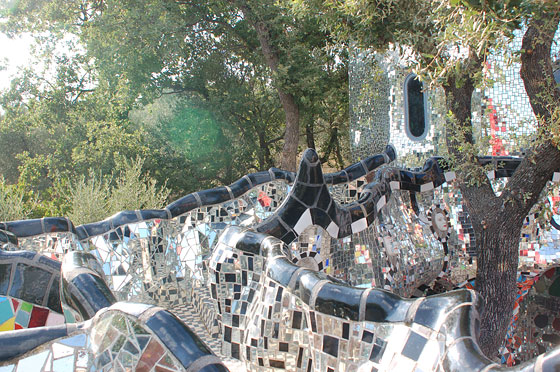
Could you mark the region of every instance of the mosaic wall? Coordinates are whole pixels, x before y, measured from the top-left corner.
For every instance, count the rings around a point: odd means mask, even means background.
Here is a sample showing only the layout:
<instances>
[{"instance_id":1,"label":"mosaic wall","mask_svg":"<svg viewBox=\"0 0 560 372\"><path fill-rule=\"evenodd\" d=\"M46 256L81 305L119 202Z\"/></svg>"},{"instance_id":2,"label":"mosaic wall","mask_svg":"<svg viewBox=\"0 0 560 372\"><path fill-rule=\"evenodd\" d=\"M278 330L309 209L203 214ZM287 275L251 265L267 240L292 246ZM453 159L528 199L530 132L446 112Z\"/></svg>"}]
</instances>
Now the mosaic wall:
<instances>
[{"instance_id":1,"label":"mosaic wall","mask_svg":"<svg viewBox=\"0 0 560 372\"><path fill-rule=\"evenodd\" d=\"M425 117L426 133L420 140L407 134L406 121L406 104L404 84L411 72L410 66L417 64L406 48L396 47L382 54L358 50L353 53L350 63L349 74L350 105L351 109L350 128L351 154L355 162L370 153L377 151L388 143L394 144L398 157L397 164L409 167L420 167L429 156L445 155L444 136L444 129L446 108L442 91L426 92L425 97Z\"/></svg>"},{"instance_id":2,"label":"mosaic wall","mask_svg":"<svg viewBox=\"0 0 560 372\"><path fill-rule=\"evenodd\" d=\"M437 89L425 92L426 106L425 118L427 130L425 137L415 138L407 132L407 96L406 83L416 62L409 48L396 46L383 54L354 49L351 55L349 74L351 115L350 135L353 160L358 160L372 151L377 151L387 143L394 144L399 159L398 164L410 168L417 168L428 158L435 154L442 155L446 153L444 141L444 119L446 111L443 92ZM473 114L474 134L481 147L481 153L494 156L522 155L535 133L536 121L519 74L520 64L514 59L521 46L522 33L518 33L507 50L490 56L484 70L486 77L495 83L485 89L477 89L473 95ZM475 274L477 245L467 209L463 203L460 191L451 184L445 184L433 192L433 205L441 204L452 228L444 244L448 252L448 273L443 275L428 287L420 285L414 295L430 293L468 284ZM550 184L545 193L545 207L540 210L535 209L527 218L520 239L520 272L530 271L530 277L520 273L520 278L537 277L548 268L560 264L560 210L558 206L558 184ZM523 313L521 321L515 313L502 352L502 361L512 364L536 355L532 350L544 350L542 345L551 345L540 341L534 330L528 313ZM555 78L560 85L560 30L558 30L552 48L552 58ZM523 300L534 283L533 279L521 280L516 311L525 306ZM487 175L498 192L506 182L491 171ZM374 240L378 234L368 235L364 232L353 238L353 242L362 239L367 242ZM548 309L547 318L554 319L560 316L560 307Z\"/></svg>"},{"instance_id":3,"label":"mosaic wall","mask_svg":"<svg viewBox=\"0 0 560 372\"><path fill-rule=\"evenodd\" d=\"M0 333L0 371L97 371L101 370L170 371L228 371L217 356L180 320L166 310L152 305L123 302L118 302L104 280L100 263L90 254L83 252L70 252L65 255L62 265L58 262L32 252L17 251L5 253L0 257L0 264L15 264L27 271L42 270L45 264L59 267L59 271L53 274L63 278L59 296L58 291L49 293L49 303L58 300L57 307L63 306L65 314L76 314L66 318L67 324L55 325L49 321L50 313L42 323L33 324L36 308L31 308L31 319L28 329ZM31 255L35 255L36 260L29 260ZM58 314L57 320L65 318ZM20 306L25 306L23 301Z\"/></svg>"},{"instance_id":4,"label":"mosaic wall","mask_svg":"<svg viewBox=\"0 0 560 372\"><path fill-rule=\"evenodd\" d=\"M6 331L54 325L65 323L59 296L60 274L60 263L49 259L40 254L32 252L8 252L0 250L0 331Z\"/></svg>"},{"instance_id":5,"label":"mosaic wall","mask_svg":"<svg viewBox=\"0 0 560 372\"><path fill-rule=\"evenodd\" d=\"M398 164L408 167L419 167L429 156L445 154L444 127L446 110L443 91L439 89L426 91L426 124L428 130L425 138L415 138L407 134L406 125L407 104L405 82L417 63L410 49L404 46L394 46L385 53L381 54L353 48L349 64L350 118L350 134L352 158L356 161L372 153L380 152L388 142L394 145L399 158ZM522 32L517 32L508 49L489 56L484 73L489 80L495 83L483 89L477 89L473 95L473 120L475 137L482 145L482 138L489 138L489 142L481 147L482 155L504 156L511 155L521 155L535 132L536 119L533 113L519 73L520 64L516 56L521 48ZM552 48L551 55L557 79L560 84L560 28L556 33Z\"/></svg>"},{"instance_id":6,"label":"mosaic wall","mask_svg":"<svg viewBox=\"0 0 560 372\"><path fill-rule=\"evenodd\" d=\"M506 344L502 353L505 362L512 364L541 354L560 344L560 267L553 267L540 274L526 273L520 274L518 280L519 297L518 305L514 311L514 327L510 327Z\"/></svg>"},{"instance_id":7,"label":"mosaic wall","mask_svg":"<svg viewBox=\"0 0 560 372\"><path fill-rule=\"evenodd\" d=\"M33 362L37 370L131 369L150 370L207 370L209 363L225 370L215 353L225 362L238 361L233 370L271 370L275 369L315 371L361 370L442 370L500 368L481 355L475 343L478 314L477 295L468 289L410 300L396 295L419 296L452 288L450 272L457 261L452 242L457 236L445 197L454 177L440 157L428 159L420 172L382 166L395 158L394 148L388 146L383 154L370 157L339 172L323 175L317 154L311 149L305 152L297 175L277 170L248 175L230 186L191 194L161 210L125 211L98 223L75 227L65 218L56 218L1 223L3 248L12 250L20 246L44 252L53 259L30 252L3 252L1 265L6 290L1 295L13 295L17 269L31 273L38 267L51 267L49 280L32 280L38 276L30 276L24 288L40 281L43 295L34 302L43 306L53 297L62 308L67 324L0 334L0 344L22 345L12 338L25 339L29 348L9 347L0 355L7 370L26 370ZM496 178L509 177L519 162L516 158L480 158L482 164L493 161L500 166L493 171ZM120 299L162 304L182 317L182 322L166 311L154 306L116 302ZM545 366L558 364L559 350L552 350L538 361ZM14 359L38 345L43 345L21 359ZM60 292L51 290L56 277L60 283ZM61 266L54 258L64 257ZM373 181L364 181L368 173Z\"/></svg>"}]
</instances>

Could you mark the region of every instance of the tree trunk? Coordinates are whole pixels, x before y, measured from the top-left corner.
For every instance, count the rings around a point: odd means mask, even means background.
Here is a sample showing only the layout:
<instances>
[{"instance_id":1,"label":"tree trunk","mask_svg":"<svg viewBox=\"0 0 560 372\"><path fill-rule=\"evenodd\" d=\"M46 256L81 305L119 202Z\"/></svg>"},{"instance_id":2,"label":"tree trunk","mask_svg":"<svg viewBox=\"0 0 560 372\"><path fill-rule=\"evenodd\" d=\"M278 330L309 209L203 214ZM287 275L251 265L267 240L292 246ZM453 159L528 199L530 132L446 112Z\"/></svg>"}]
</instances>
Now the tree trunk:
<instances>
[{"instance_id":1,"label":"tree trunk","mask_svg":"<svg viewBox=\"0 0 560 372\"><path fill-rule=\"evenodd\" d=\"M467 69L463 69L463 76L450 77L444 88L447 106L453 114L455 120L448 125L446 137L448 148L457 165L458 170L457 175L462 196L470 215L477 243L477 264L476 289L480 294L484 305L481 319L479 345L484 353L491 358L495 356L507 330L514 300L519 236L521 224L503 224L504 218L502 204L495 194L482 168L478 165L475 154L464 149L473 143L471 117L471 99L474 88L474 83ZM457 84L455 79L460 79L462 84Z\"/></svg>"},{"instance_id":2,"label":"tree trunk","mask_svg":"<svg viewBox=\"0 0 560 372\"><path fill-rule=\"evenodd\" d=\"M299 138L299 123L300 119L299 108L295 98L291 93L285 91L279 83L275 81L275 87L285 114L285 126L284 144L280 161L280 167L285 170L296 171ZM267 23L258 16L251 8L246 1L236 1L239 7L255 30L259 41L264 58L268 66L274 74L278 72L279 59L278 52L274 45Z\"/></svg>"},{"instance_id":3,"label":"tree trunk","mask_svg":"<svg viewBox=\"0 0 560 372\"><path fill-rule=\"evenodd\" d=\"M299 137L299 109L294 97L290 94L286 93L280 88L276 87L285 113L285 122L286 128L284 138L284 144L281 156L280 167L285 170L292 171L296 171Z\"/></svg>"},{"instance_id":4,"label":"tree trunk","mask_svg":"<svg viewBox=\"0 0 560 372\"><path fill-rule=\"evenodd\" d=\"M550 139L550 131L554 129L552 112L560 106L560 92L555 88L550 57L550 46L560 18L558 8L544 19L532 19L524 36L521 74L532 106L539 123L539 136L499 197L495 195L483 169L476 164L474 153L468 151L469 145L473 143L471 120L471 97L474 86L471 79L477 67L476 62L466 66L458 76L450 77L444 88L448 108L454 113L455 121L447 129L447 143L451 154L455 159L460 170L457 174L462 194L470 214L478 245L476 290L480 293L485 306L481 319L479 344L483 352L490 358L494 358L503 342L512 315L513 305L516 295L516 281L521 227L532 206L538 202L540 194L555 170L560 168L560 152ZM463 83L456 85L456 79Z\"/></svg>"},{"instance_id":5,"label":"tree trunk","mask_svg":"<svg viewBox=\"0 0 560 372\"><path fill-rule=\"evenodd\" d=\"M520 75L522 79L533 110L539 121L539 126L542 128L550 129L552 112L559 107L560 101L560 92L554 79L552 67L551 52L551 45L560 20L560 10L557 5L555 11L548 12L545 18L536 18L532 19L524 35L522 45L521 64Z\"/></svg>"},{"instance_id":6,"label":"tree trunk","mask_svg":"<svg viewBox=\"0 0 560 372\"><path fill-rule=\"evenodd\" d=\"M491 217L491 222L485 223L485 227L477 235L478 248L476 283L476 289L480 294L484 304L480 327L479 344L483 352L491 359L496 359L499 348L503 344L512 315L513 306L516 295L516 281L518 262L519 239L524 216L519 213L506 216L500 211L495 211Z\"/></svg>"}]
</instances>

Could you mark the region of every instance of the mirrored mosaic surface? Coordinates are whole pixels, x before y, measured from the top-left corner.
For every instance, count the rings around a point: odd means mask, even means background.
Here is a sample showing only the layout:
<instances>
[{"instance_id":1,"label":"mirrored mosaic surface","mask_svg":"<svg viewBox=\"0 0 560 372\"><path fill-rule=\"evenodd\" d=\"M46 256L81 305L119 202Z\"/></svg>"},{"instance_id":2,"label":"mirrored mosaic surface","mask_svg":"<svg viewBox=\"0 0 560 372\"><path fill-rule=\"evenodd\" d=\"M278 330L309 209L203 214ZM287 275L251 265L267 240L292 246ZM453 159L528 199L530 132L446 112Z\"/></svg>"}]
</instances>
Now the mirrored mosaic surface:
<instances>
[{"instance_id":1,"label":"mirrored mosaic surface","mask_svg":"<svg viewBox=\"0 0 560 372\"><path fill-rule=\"evenodd\" d=\"M181 370L185 368L226 368L221 361L249 370L419 370L439 370L501 368L481 355L476 345L476 326L479 312L477 296L472 290L453 291L453 269L470 257L460 242L469 233L454 226L450 196L454 177L437 158L426 162L421 173L395 168L380 168L367 183L365 176L394 158L393 148L387 148L385 153L333 174L323 175L314 150L305 152L298 174L283 177L294 183L271 183L271 172L237 200L232 190L195 193L193 205L185 198L160 211L125 211L105 221L75 228L67 219L45 219L5 223L6 248L13 249L21 242L40 251L45 247L46 256L32 252L2 252L2 265L5 324L24 324L28 312L32 329L0 333L7 340L15 333L40 347L16 362L9 360L26 350L5 349L8 370L28 368L32 362L44 370L89 370L110 369ZM52 317L60 323L48 323L52 315L21 305L15 298L33 302L35 307L59 303L58 313ZM548 327L543 352L554 348L554 319L544 322L541 316L536 323ZM507 177L519 162L516 158L500 158L503 167L495 170L495 177ZM514 314L508 340L519 340L524 328L518 311ZM541 356L543 364L557 363L557 349ZM515 342L504 349L503 355L519 357ZM530 281L519 280L523 299L532 288ZM149 303L161 304L182 317L182 322L170 313ZM116 302L133 299L147 304ZM62 266L55 260L63 256ZM524 367L533 368L534 360ZM68 341L76 346L70 351ZM468 288L472 280L462 284Z\"/></svg>"}]
</instances>

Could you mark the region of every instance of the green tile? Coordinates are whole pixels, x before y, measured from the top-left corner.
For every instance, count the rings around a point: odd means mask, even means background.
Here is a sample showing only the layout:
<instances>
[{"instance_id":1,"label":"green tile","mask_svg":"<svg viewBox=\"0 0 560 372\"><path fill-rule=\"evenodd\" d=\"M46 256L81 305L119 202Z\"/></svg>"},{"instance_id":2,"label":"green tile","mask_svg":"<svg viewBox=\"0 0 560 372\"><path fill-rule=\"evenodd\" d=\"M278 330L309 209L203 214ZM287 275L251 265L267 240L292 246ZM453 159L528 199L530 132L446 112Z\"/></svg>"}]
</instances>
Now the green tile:
<instances>
[{"instance_id":1,"label":"green tile","mask_svg":"<svg viewBox=\"0 0 560 372\"><path fill-rule=\"evenodd\" d=\"M27 302L23 301L22 300L21 309L27 312L31 313L32 309L33 309L33 305Z\"/></svg>"}]
</instances>

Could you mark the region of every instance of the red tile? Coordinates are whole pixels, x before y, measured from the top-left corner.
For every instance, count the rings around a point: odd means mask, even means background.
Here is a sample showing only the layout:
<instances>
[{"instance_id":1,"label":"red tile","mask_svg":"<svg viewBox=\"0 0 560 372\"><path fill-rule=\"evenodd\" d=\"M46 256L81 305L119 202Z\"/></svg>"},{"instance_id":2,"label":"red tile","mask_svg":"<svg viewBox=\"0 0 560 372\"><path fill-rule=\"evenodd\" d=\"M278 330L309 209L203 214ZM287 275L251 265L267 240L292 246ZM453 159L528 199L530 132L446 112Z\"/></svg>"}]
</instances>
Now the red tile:
<instances>
[{"instance_id":1,"label":"red tile","mask_svg":"<svg viewBox=\"0 0 560 372\"><path fill-rule=\"evenodd\" d=\"M157 372L173 372L176 370L172 369L169 369L164 367L160 365L156 365L155 370Z\"/></svg>"},{"instance_id":2,"label":"red tile","mask_svg":"<svg viewBox=\"0 0 560 372\"><path fill-rule=\"evenodd\" d=\"M49 314L49 310L47 309L34 306L31 315L29 323L28 328L40 327L45 325Z\"/></svg>"},{"instance_id":3,"label":"red tile","mask_svg":"<svg viewBox=\"0 0 560 372\"><path fill-rule=\"evenodd\" d=\"M14 315L16 313L19 306L19 301L15 300L16 299L11 299L12 301L14 311Z\"/></svg>"},{"instance_id":4,"label":"red tile","mask_svg":"<svg viewBox=\"0 0 560 372\"><path fill-rule=\"evenodd\" d=\"M141 372L146 371L150 371L160 359L162 355L163 355L165 351L159 343L153 337L149 343L146 347L137 365L136 370Z\"/></svg>"}]
</instances>

